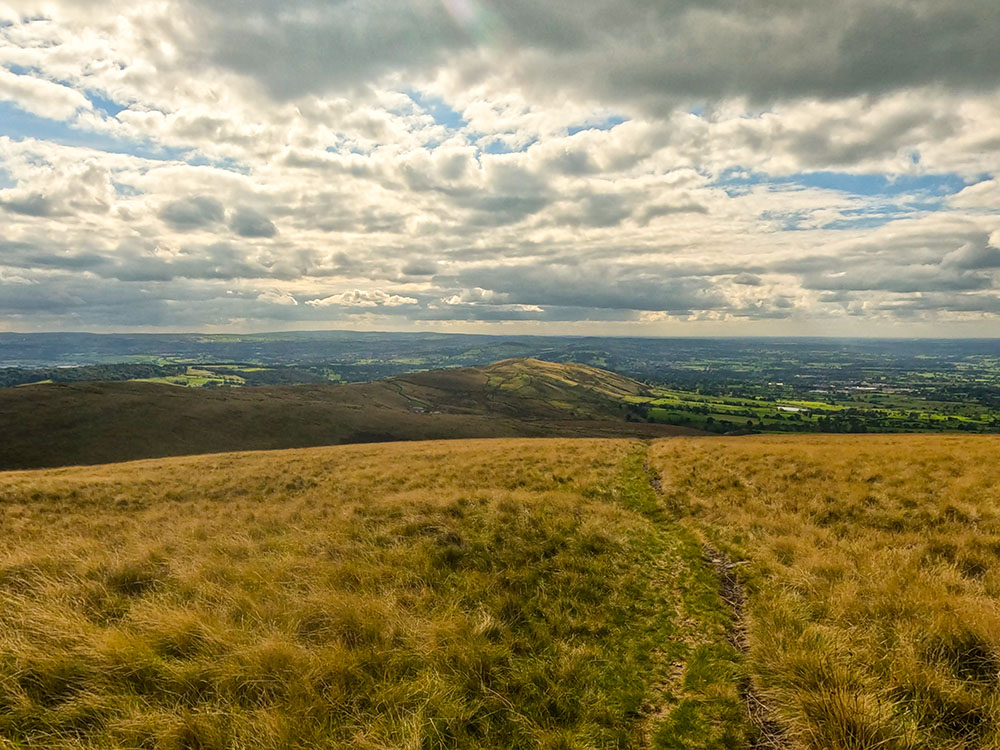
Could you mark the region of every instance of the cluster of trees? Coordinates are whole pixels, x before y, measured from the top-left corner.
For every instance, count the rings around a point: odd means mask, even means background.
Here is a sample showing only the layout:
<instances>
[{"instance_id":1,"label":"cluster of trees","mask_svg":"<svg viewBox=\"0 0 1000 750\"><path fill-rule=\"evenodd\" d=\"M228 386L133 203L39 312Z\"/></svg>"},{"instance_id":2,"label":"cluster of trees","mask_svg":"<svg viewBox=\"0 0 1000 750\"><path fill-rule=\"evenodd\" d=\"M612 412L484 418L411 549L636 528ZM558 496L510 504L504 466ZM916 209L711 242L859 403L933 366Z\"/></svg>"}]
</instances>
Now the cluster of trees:
<instances>
[{"instance_id":1,"label":"cluster of trees","mask_svg":"<svg viewBox=\"0 0 1000 750\"><path fill-rule=\"evenodd\" d=\"M987 424L965 421L952 416L944 420L930 420L915 412L911 412L905 420L886 416L876 411L853 408L821 415L815 421L804 419L801 413L778 414L769 417L766 423L749 410L734 411L723 418L711 414L710 407L677 405L670 409L683 413L671 415L669 422L673 424L691 426L714 432L724 433L775 430L791 432L860 433L907 430L916 431L939 430L976 432L984 431L1000 432L1000 415L995 415ZM657 421L653 415L649 404L625 404L627 421Z\"/></svg>"}]
</instances>

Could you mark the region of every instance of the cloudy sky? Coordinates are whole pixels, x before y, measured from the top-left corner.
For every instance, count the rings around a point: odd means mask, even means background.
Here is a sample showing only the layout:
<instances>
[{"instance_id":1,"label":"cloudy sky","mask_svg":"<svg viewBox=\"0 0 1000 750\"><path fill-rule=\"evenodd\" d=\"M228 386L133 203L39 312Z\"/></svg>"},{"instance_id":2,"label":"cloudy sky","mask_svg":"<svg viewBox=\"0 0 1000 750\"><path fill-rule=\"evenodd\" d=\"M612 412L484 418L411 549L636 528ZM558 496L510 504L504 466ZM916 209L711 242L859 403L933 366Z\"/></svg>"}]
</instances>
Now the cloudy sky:
<instances>
[{"instance_id":1,"label":"cloudy sky","mask_svg":"<svg viewBox=\"0 0 1000 750\"><path fill-rule=\"evenodd\" d=\"M659 335L1000 335L1000 4L995 0L426 0L175 0L0 2L0 330L272 330L321 328Z\"/></svg>"}]
</instances>

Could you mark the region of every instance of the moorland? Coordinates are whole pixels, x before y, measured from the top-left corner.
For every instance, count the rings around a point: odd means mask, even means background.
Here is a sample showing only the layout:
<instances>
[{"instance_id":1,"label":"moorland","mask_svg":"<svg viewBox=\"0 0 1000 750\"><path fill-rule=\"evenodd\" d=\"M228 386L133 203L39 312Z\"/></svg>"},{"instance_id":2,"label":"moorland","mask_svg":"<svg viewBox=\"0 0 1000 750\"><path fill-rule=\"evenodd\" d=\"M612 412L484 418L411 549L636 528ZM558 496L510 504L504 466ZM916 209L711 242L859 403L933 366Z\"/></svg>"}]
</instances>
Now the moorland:
<instances>
[{"instance_id":1,"label":"moorland","mask_svg":"<svg viewBox=\"0 0 1000 750\"><path fill-rule=\"evenodd\" d=\"M0 423L5 437L0 443L0 469L103 463L141 458L227 451L444 438L566 436L624 436L655 437L673 434L698 434L699 430L638 419L630 400L651 398L651 391L639 381L583 365L561 364L530 360L505 360L483 368L462 368L412 373L369 383L293 385L252 388L182 388L158 382L102 382L44 383L0 390Z\"/></svg>"},{"instance_id":2,"label":"moorland","mask_svg":"<svg viewBox=\"0 0 1000 750\"><path fill-rule=\"evenodd\" d=\"M868 750L975 750L1000 746L1000 437L966 433L997 430L998 388L991 342L881 343L779 342L649 345L643 363L673 355L658 378L622 375L593 365L624 364L607 350L592 349L590 364L569 363L563 350L476 366L456 359L493 355L503 342L414 339L411 362L370 360L392 376L361 382L293 353L316 338L169 340L184 351L159 361L23 362L4 371L10 386L0 392L0 744L0 748L561 748ZM193 361L204 346L257 347L257 359ZM443 352L446 367L430 370L418 350Z\"/></svg>"},{"instance_id":3,"label":"moorland","mask_svg":"<svg viewBox=\"0 0 1000 750\"><path fill-rule=\"evenodd\" d=\"M590 748L968 749L1000 746L1000 477L995 470L998 437L953 435L765 436L658 439L516 439L395 443L167 458L121 464L0 473L0 744L36 748Z\"/></svg>"}]
</instances>

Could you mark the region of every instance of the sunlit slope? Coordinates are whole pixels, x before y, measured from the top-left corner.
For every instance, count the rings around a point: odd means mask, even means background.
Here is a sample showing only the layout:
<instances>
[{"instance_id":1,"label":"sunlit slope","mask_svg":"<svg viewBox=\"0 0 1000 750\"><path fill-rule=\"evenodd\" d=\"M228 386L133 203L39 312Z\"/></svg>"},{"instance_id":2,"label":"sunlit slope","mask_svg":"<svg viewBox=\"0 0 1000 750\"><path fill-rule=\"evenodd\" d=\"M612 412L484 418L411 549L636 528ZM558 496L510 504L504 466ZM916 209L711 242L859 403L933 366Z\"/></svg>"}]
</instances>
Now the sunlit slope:
<instances>
[{"instance_id":1,"label":"sunlit slope","mask_svg":"<svg viewBox=\"0 0 1000 750\"><path fill-rule=\"evenodd\" d=\"M903 436L821 436L721 438L656 442L650 460L661 473L665 501L715 547L727 553L748 589L749 663L762 701L800 746L822 750L857 748L1000 748L1000 438L907 435Z\"/></svg>"},{"instance_id":2,"label":"sunlit slope","mask_svg":"<svg viewBox=\"0 0 1000 750\"><path fill-rule=\"evenodd\" d=\"M414 399L428 408L444 408L506 414L536 420L578 418L624 420L626 397L649 393L644 385L622 375L575 363L555 363L534 359L507 359L482 368L465 368L424 372L390 379L385 383L399 386L401 393Z\"/></svg>"},{"instance_id":3,"label":"sunlit slope","mask_svg":"<svg viewBox=\"0 0 1000 750\"><path fill-rule=\"evenodd\" d=\"M172 455L401 440L525 436L656 436L698 433L688 428L627 422L622 396L642 388L641 384L615 374L580 365L546 363L536 360L507 360L490 367L439 370L368 383L246 388L191 389L151 383L98 383L46 384L0 390L0 469L89 464Z\"/></svg>"},{"instance_id":4,"label":"sunlit slope","mask_svg":"<svg viewBox=\"0 0 1000 750\"><path fill-rule=\"evenodd\" d=\"M385 444L165 459L108 466L0 474L0 746L163 748L434 748L745 747L751 736L739 701L737 655L726 639L730 618L694 537L663 513L644 465L647 446L628 440L497 440Z\"/></svg>"}]
</instances>

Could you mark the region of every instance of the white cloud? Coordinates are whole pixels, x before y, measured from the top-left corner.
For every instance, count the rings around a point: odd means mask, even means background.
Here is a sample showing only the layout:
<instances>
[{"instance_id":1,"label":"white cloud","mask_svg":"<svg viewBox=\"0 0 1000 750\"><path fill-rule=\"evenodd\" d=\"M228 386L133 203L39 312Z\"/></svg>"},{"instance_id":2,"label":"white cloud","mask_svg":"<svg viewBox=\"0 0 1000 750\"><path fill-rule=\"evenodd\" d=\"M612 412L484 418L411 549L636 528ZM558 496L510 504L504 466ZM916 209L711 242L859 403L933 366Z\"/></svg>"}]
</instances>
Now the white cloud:
<instances>
[{"instance_id":1,"label":"white cloud","mask_svg":"<svg viewBox=\"0 0 1000 750\"><path fill-rule=\"evenodd\" d=\"M54 119L70 119L80 110L90 109L90 102L83 94L69 87L29 75L17 75L0 67L0 99L12 101L25 110L39 116Z\"/></svg>"},{"instance_id":2,"label":"white cloud","mask_svg":"<svg viewBox=\"0 0 1000 750\"><path fill-rule=\"evenodd\" d=\"M317 307L341 306L350 307L396 307L406 305L414 305L419 302L416 298L393 294L380 290L366 290L355 289L318 299L308 300L305 304Z\"/></svg>"},{"instance_id":3,"label":"white cloud","mask_svg":"<svg viewBox=\"0 0 1000 750\"><path fill-rule=\"evenodd\" d=\"M469 28L436 0L380 0L363 8L307 1L287 7L255 0L141 0L111 15L89 2L48 0L0 12L0 98L48 122L45 139L11 119L0 123L0 313L31 325L69 326L139 320L168 327L305 325L340 319L393 327L456 319L471 327L514 321L540 331L661 330L680 321L746 322L765 334L796 324L806 331L868 321L864 332L892 329L918 318L944 325L981 314L985 328L996 323L997 176L1000 171L999 12L993 0L953 4L875 0L790 5L756 0L736 5L693 0L671 3L494 4L488 27ZM910 45L879 45L897 34L909 34ZM11 292L16 279L35 296Z\"/></svg>"},{"instance_id":4,"label":"white cloud","mask_svg":"<svg viewBox=\"0 0 1000 750\"><path fill-rule=\"evenodd\" d=\"M290 306L296 306L299 304L295 297L289 293L276 290L268 290L257 295L256 299L259 301L277 305Z\"/></svg>"}]
</instances>

